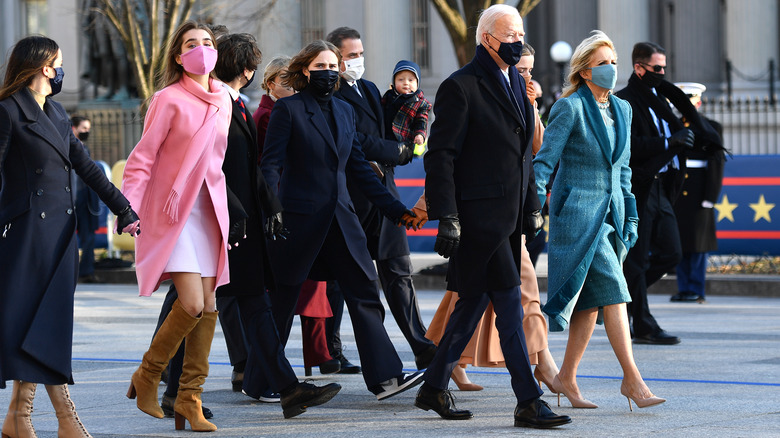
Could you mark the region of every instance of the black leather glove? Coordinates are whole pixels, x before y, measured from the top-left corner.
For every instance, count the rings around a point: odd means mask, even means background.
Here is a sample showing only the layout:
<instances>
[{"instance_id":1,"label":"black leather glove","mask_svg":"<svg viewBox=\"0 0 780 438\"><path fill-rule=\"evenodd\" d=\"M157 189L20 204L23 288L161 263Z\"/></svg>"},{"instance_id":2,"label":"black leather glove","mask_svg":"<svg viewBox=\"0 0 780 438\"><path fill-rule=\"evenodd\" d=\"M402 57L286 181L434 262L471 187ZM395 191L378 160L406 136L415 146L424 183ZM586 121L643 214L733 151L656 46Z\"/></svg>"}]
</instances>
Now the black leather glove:
<instances>
[{"instance_id":1,"label":"black leather glove","mask_svg":"<svg viewBox=\"0 0 780 438\"><path fill-rule=\"evenodd\" d=\"M446 258L448 258L456 252L459 246L461 231L460 223L456 215L449 215L439 219L438 231L434 247L434 250L440 255Z\"/></svg>"},{"instance_id":2,"label":"black leather glove","mask_svg":"<svg viewBox=\"0 0 780 438\"><path fill-rule=\"evenodd\" d=\"M405 165L411 162L414 156L414 144L410 142L398 143L399 152L398 165Z\"/></svg>"},{"instance_id":3,"label":"black leather glove","mask_svg":"<svg viewBox=\"0 0 780 438\"><path fill-rule=\"evenodd\" d=\"M524 215L523 226L523 233L526 237L526 241L528 242L536 237L542 228L544 224L544 219L541 213L541 210L537 210L530 213Z\"/></svg>"},{"instance_id":4,"label":"black leather glove","mask_svg":"<svg viewBox=\"0 0 780 438\"><path fill-rule=\"evenodd\" d=\"M270 239L275 240L278 238L282 239L286 239L290 232L284 227L283 223L282 212L278 212L268 217L265 224L264 229L267 238Z\"/></svg>"},{"instance_id":5,"label":"black leather glove","mask_svg":"<svg viewBox=\"0 0 780 438\"><path fill-rule=\"evenodd\" d=\"M695 135L694 135L693 131L687 128L683 128L670 136L668 140L669 147L680 147L693 148L694 146Z\"/></svg>"},{"instance_id":6,"label":"black leather glove","mask_svg":"<svg viewBox=\"0 0 780 438\"><path fill-rule=\"evenodd\" d=\"M228 243L232 246L237 246L239 242L245 238L246 232L246 218L243 218L231 224L229 231L228 239Z\"/></svg>"},{"instance_id":7,"label":"black leather glove","mask_svg":"<svg viewBox=\"0 0 780 438\"><path fill-rule=\"evenodd\" d=\"M128 232L132 236L136 236L140 234L140 220L138 216L129 204L128 206L118 213L115 213L117 222L116 228L117 230L117 234L121 235L123 231ZM125 230L127 227L132 225L135 224L135 230Z\"/></svg>"}]
</instances>

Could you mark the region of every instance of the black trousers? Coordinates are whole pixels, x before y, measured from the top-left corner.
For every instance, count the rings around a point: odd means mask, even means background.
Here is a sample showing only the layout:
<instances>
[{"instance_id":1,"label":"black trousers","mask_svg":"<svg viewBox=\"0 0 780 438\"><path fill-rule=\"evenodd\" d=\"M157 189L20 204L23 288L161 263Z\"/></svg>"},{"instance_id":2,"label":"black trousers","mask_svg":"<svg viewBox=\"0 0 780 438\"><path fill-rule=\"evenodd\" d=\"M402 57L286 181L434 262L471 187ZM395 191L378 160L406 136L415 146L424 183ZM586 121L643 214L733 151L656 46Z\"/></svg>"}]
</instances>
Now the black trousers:
<instances>
[{"instance_id":1,"label":"black trousers","mask_svg":"<svg viewBox=\"0 0 780 438\"><path fill-rule=\"evenodd\" d=\"M336 220L334 219L318 256L318 261L331 277L336 279L341 287L353 326L365 382L368 388L402 374L402 363L384 327L384 308L380 300L376 281L368 277L349 251L344 237ZM277 289L271 293L273 312L282 343L286 344L291 330L295 309L302 284L284 285L277 281Z\"/></svg>"},{"instance_id":2,"label":"black trousers","mask_svg":"<svg viewBox=\"0 0 780 438\"><path fill-rule=\"evenodd\" d=\"M636 244L629 252L623 266L624 273L632 300L629 304L629 313L633 320L633 332L635 336L653 335L660 331L660 327L650 312L647 297L647 289L678 264L682 255L679 232L673 208L664 189L663 178L658 178L653 181L646 204L640 215L638 229L638 239Z\"/></svg>"},{"instance_id":3,"label":"black trousers","mask_svg":"<svg viewBox=\"0 0 780 438\"><path fill-rule=\"evenodd\" d=\"M511 376L511 382L518 404L523 405L541 396L542 392L532 375L532 369L529 361L522 321L523 315L520 287L516 286L508 289L492 291L476 296L460 296L456 303L435 355L424 376L426 384L442 390L447 389L451 373L458 362L463 351L472 337L477 325L485 311L490 300L493 304L496 315L496 326L500 339L500 343L505 359L506 366Z\"/></svg>"}]
</instances>

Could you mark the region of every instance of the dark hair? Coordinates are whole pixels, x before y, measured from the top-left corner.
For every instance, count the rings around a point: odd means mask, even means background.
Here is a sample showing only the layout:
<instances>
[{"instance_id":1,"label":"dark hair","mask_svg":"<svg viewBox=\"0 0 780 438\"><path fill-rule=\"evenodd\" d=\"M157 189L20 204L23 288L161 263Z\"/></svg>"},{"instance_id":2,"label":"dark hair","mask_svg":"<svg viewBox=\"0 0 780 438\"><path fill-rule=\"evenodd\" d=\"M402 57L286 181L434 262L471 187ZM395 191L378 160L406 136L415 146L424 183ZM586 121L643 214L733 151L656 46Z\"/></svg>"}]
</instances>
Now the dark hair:
<instances>
[{"instance_id":1,"label":"dark hair","mask_svg":"<svg viewBox=\"0 0 780 438\"><path fill-rule=\"evenodd\" d=\"M329 42L321 40L317 40L310 43L291 59L290 63L286 70L280 76L284 85L289 86L298 91L302 90L308 86L308 78L303 74L303 69L308 67L311 62L322 52L327 51L331 51L336 55L338 64L342 63L340 52L336 46ZM339 90L340 81L336 83L335 90Z\"/></svg>"},{"instance_id":2,"label":"dark hair","mask_svg":"<svg viewBox=\"0 0 780 438\"><path fill-rule=\"evenodd\" d=\"M79 126L82 122L86 121L90 121L90 119L85 116L75 115L71 117L71 124L74 128Z\"/></svg>"},{"instance_id":3,"label":"dark hair","mask_svg":"<svg viewBox=\"0 0 780 438\"><path fill-rule=\"evenodd\" d=\"M330 32L327 36L326 40L334 45L341 50L342 43L344 39L360 39L361 37L358 31L352 28L346 27L340 27Z\"/></svg>"},{"instance_id":4,"label":"dark hair","mask_svg":"<svg viewBox=\"0 0 780 438\"><path fill-rule=\"evenodd\" d=\"M218 79L224 82L231 82L241 75L246 70L255 71L260 63L263 55L257 46L255 38L251 35L247 33L225 35L220 38L217 46L218 56L214 71Z\"/></svg>"},{"instance_id":5,"label":"dark hair","mask_svg":"<svg viewBox=\"0 0 780 438\"><path fill-rule=\"evenodd\" d=\"M164 64L163 69L160 73L157 82L157 90L162 89L179 81L184 71L183 66L177 63L176 59L181 53L181 46L183 43L184 34L191 30L198 29L206 31L209 35L215 47L217 42L215 37L208 25L191 20L187 20L181 24L171 37L166 48Z\"/></svg>"},{"instance_id":6,"label":"dark hair","mask_svg":"<svg viewBox=\"0 0 780 438\"><path fill-rule=\"evenodd\" d=\"M641 42L635 44L632 51L632 65L641 62L645 62L649 61L652 55L658 53L664 55L666 54L665 50L660 46L654 43L650 42Z\"/></svg>"},{"instance_id":7,"label":"dark hair","mask_svg":"<svg viewBox=\"0 0 780 438\"><path fill-rule=\"evenodd\" d=\"M226 36L230 33L228 28L224 25L220 24L207 24L207 25L212 32L216 39L219 40L224 37Z\"/></svg>"},{"instance_id":8,"label":"dark hair","mask_svg":"<svg viewBox=\"0 0 780 438\"><path fill-rule=\"evenodd\" d=\"M36 35L26 37L18 41L13 48L7 62L5 78L0 91L0 100L6 99L24 87L29 85L40 69L46 66L51 66L57 58L59 47L55 41L45 36Z\"/></svg>"},{"instance_id":9,"label":"dark hair","mask_svg":"<svg viewBox=\"0 0 780 438\"><path fill-rule=\"evenodd\" d=\"M535 50L530 44L526 43L524 43L522 52L522 56L534 56L535 54Z\"/></svg>"}]
</instances>

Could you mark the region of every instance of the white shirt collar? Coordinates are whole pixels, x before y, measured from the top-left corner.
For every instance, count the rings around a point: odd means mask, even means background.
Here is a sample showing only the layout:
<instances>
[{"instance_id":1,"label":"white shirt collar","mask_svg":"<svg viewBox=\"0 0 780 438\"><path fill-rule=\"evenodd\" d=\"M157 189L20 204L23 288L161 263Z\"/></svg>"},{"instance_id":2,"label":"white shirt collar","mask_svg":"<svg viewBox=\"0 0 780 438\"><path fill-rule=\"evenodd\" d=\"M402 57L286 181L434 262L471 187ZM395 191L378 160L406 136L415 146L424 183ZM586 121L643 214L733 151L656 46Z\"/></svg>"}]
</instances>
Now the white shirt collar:
<instances>
[{"instance_id":1,"label":"white shirt collar","mask_svg":"<svg viewBox=\"0 0 780 438\"><path fill-rule=\"evenodd\" d=\"M229 94L232 100L234 101L239 98L240 94L240 93L228 85L223 83L224 88L225 87Z\"/></svg>"}]
</instances>

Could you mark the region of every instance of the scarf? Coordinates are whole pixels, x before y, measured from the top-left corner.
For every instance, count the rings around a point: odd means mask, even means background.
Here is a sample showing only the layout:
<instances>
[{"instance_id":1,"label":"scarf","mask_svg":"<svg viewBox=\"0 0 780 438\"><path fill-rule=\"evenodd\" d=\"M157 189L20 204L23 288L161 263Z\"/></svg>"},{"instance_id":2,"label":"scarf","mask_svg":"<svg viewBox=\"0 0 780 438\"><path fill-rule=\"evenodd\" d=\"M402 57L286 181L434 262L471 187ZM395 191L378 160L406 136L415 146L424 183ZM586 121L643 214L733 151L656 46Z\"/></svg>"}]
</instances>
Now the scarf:
<instances>
[{"instance_id":1,"label":"scarf","mask_svg":"<svg viewBox=\"0 0 780 438\"><path fill-rule=\"evenodd\" d=\"M180 166L164 208L163 212L169 216L169 224L178 223L180 194L188 184L191 177L202 161L214 149L217 132L218 115L222 105L228 100L224 97L227 92L220 82L209 78L209 91L204 90L202 86L184 73L179 83L185 90L209 105L202 124L191 138L189 143L181 146L188 150Z\"/></svg>"}]
</instances>

